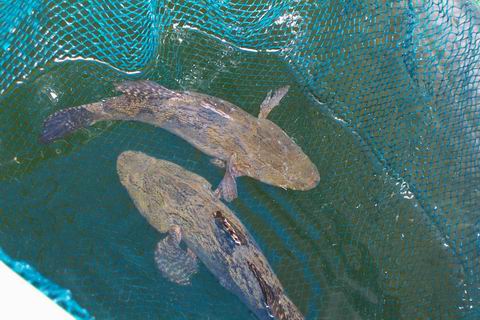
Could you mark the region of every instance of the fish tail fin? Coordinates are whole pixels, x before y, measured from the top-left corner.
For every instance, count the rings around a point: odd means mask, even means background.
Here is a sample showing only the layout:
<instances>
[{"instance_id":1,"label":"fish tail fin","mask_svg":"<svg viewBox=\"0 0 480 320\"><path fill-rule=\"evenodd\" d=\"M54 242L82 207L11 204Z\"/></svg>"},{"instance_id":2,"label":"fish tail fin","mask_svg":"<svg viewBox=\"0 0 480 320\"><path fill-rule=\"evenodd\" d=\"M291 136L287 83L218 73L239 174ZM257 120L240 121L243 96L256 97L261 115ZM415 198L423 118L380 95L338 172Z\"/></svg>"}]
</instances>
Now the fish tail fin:
<instances>
[{"instance_id":1,"label":"fish tail fin","mask_svg":"<svg viewBox=\"0 0 480 320\"><path fill-rule=\"evenodd\" d=\"M88 110L88 105L84 105L82 106L70 108L58 111L46 118L43 124L43 129L39 138L40 143L48 144L58 139L60 139L72 133L81 128L84 128L94 123L94 113Z\"/></svg>"}]
</instances>

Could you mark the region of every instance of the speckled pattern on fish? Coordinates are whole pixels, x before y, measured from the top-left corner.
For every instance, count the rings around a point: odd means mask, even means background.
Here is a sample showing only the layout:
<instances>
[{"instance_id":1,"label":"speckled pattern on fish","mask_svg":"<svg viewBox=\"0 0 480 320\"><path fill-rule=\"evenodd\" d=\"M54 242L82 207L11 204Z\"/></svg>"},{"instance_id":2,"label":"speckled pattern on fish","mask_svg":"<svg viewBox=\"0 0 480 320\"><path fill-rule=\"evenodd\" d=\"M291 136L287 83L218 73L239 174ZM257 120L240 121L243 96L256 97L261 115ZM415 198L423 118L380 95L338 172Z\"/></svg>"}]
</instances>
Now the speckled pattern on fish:
<instances>
[{"instance_id":1,"label":"speckled pattern on fish","mask_svg":"<svg viewBox=\"0 0 480 320\"><path fill-rule=\"evenodd\" d=\"M140 152L126 151L119 156L117 162L117 171L121 182L126 189L140 212L157 231L169 234L159 242L155 255L155 259L163 276L180 285L187 285L197 270L197 257L219 281L221 285L239 297L255 314L260 320L299 320L304 318L295 305L287 296L284 289L258 246L245 227L232 211L215 196L211 189L211 185L203 178L171 162L154 158ZM188 250L181 249L180 242L186 243Z\"/></svg>"},{"instance_id":2,"label":"speckled pattern on fish","mask_svg":"<svg viewBox=\"0 0 480 320\"><path fill-rule=\"evenodd\" d=\"M236 178L242 176L248 176L263 182L286 189L301 190L310 190L318 184L320 177L316 167L298 145L279 127L266 118L270 111L279 104L288 91L288 85L273 92L269 92L261 106L258 119L240 108L222 99L190 91L176 92L151 81L144 80L123 82L115 87L122 95L99 102L59 111L46 119L40 141L47 144L79 129L103 120L130 120L143 122L165 129L182 138L204 153L225 163L226 171L225 176L215 193L229 202L237 197Z\"/></svg>"}]
</instances>

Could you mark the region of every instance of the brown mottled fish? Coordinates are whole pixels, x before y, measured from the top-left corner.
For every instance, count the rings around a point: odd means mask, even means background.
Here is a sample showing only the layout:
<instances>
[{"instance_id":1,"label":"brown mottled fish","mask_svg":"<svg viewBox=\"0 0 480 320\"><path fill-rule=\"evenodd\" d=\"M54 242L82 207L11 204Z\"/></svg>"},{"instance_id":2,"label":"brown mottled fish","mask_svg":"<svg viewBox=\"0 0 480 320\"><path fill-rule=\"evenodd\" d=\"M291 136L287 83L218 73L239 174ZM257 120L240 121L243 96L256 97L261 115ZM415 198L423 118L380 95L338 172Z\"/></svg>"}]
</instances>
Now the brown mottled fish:
<instances>
[{"instance_id":1,"label":"brown mottled fish","mask_svg":"<svg viewBox=\"0 0 480 320\"><path fill-rule=\"evenodd\" d=\"M273 93L269 93L260 108L259 118L254 117L233 104L218 98L199 93L188 91L181 92L170 90L152 81L143 80L120 83L116 88L122 95L98 102L61 110L46 118L40 139L41 143L49 143L79 129L103 120L132 120L146 123L163 128L179 136L206 154L213 157L213 163L226 167L226 174L215 192L229 202L237 197L235 177L248 176L272 185L295 190L310 190L318 184L320 177L316 167L293 140L278 126L266 118L271 110L278 105L283 97L288 91L288 86L279 89Z\"/></svg>"},{"instance_id":2,"label":"brown mottled fish","mask_svg":"<svg viewBox=\"0 0 480 320\"><path fill-rule=\"evenodd\" d=\"M260 320L299 320L304 319L301 313L285 293L284 289L258 246L245 227L236 216L211 190L211 185L202 177L170 162L154 158L140 152L126 151L119 156L117 162L117 171L121 182L128 192L140 212L156 230L168 235L158 243L155 255L155 261L163 276L171 281L181 285L186 285L190 283L191 276L197 272L199 259L219 281L221 285L239 297ZM186 250L180 246L181 241L187 246Z\"/></svg>"}]
</instances>

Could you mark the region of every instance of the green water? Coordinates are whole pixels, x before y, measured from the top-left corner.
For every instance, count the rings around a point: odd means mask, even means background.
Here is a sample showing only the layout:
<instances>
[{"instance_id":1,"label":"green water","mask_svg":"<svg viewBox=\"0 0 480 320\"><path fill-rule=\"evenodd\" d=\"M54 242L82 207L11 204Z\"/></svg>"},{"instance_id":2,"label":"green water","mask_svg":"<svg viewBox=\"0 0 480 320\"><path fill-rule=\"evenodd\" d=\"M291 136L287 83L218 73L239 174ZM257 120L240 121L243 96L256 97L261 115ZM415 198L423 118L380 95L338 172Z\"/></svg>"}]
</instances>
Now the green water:
<instances>
[{"instance_id":1,"label":"green water","mask_svg":"<svg viewBox=\"0 0 480 320\"><path fill-rule=\"evenodd\" d=\"M196 90L226 99L255 115L268 90L289 83L292 89L282 104L271 113L270 118L292 136L318 167L322 180L316 189L306 192L285 191L247 178L239 178L239 198L230 205L257 240L291 298L308 319L456 319L459 315L461 279L450 252L443 245L435 230L400 181L394 180L375 165L367 147L337 121L321 112L323 107L315 103L298 85L289 69L273 55L236 50L226 44L190 31L166 33L156 59L135 77L153 79L171 88ZM72 291L75 299L98 319L254 319L253 315L202 266L189 287L181 287L164 280L154 266L153 251L161 236L141 217L118 180L115 169L116 158L123 150L138 150L179 164L202 175L215 186L224 173L209 163L209 158L179 138L163 130L139 123L102 123L49 146L39 145L36 140L44 118L56 110L95 101L114 94L113 83L131 76L94 62L76 61L54 64L37 72L0 101L0 232L0 245L14 258L28 261L47 277Z\"/></svg>"}]
</instances>

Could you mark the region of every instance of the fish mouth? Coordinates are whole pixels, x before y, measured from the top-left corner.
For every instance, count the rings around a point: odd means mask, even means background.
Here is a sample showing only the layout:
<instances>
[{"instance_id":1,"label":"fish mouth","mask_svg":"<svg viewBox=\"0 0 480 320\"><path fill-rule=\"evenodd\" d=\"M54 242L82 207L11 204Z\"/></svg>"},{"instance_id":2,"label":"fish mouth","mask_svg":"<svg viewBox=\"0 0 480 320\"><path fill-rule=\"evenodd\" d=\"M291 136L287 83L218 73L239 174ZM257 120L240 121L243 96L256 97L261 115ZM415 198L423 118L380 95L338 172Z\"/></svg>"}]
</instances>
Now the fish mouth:
<instances>
[{"instance_id":1,"label":"fish mouth","mask_svg":"<svg viewBox=\"0 0 480 320\"><path fill-rule=\"evenodd\" d=\"M304 189L300 189L303 190L310 190L314 188L319 184L320 180L320 175L316 166L312 164L311 172L305 180L304 185Z\"/></svg>"}]
</instances>

